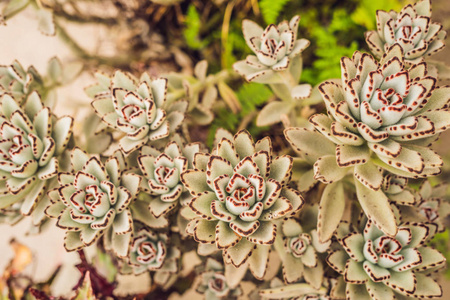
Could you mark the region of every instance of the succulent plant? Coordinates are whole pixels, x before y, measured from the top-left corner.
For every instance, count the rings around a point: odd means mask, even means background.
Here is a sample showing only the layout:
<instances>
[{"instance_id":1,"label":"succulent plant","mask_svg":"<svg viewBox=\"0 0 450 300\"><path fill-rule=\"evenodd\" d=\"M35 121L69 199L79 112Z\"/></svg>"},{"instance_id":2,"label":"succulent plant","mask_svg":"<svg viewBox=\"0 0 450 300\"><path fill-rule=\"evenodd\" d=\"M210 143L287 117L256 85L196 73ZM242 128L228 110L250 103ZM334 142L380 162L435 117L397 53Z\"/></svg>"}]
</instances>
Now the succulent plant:
<instances>
[{"instance_id":1,"label":"succulent plant","mask_svg":"<svg viewBox=\"0 0 450 300\"><path fill-rule=\"evenodd\" d=\"M422 184L419 190L417 200L414 206L399 206L399 208L403 221L412 222L432 222L437 225L437 231L441 232L445 230L444 220L450 213L450 204L446 199L446 192L448 185L444 184L440 184L436 186L432 186L430 182L426 180Z\"/></svg>"},{"instance_id":2,"label":"succulent plant","mask_svg":"<svg viewBox=\"0 0 450 300\"><path fill-rule=\"evenodd\" d=\"M317 218L314 214L317 210L317 205L313 207L305 207L301 212L299 219L310 225L305 228L315 228L309 231L305 230L296 220L292 218L284 220L281 226L281 231L283 235L283 248L280 247L276 248L282 261L283 271L283 276L286 283L294 283L302 279L314 288L319 289L322 285L324 269L321 259L318 257L318 253L322 253L326 252L331 242L324 243L320 243L315 225Z\"/></svg>"},{"instance_id":3,"label":"succulent plant","mask_svg":"<svg viewBox=\"0 0 450 300\"><path fill-rule=\"evenodd\" d=\"M445 219L450 213L450 204L447 199L447 195L446 192L448 188L448 184L442 184L435 186L431 186L430 181L424 181L421 187L419 192L422 199L418 205L419 213L424 217L427 222L432 222L438 225L437 231L441 232L445 230L445 224L443 223Z\"/></svg>"},{"instance_id":4,"label":"succulent plant","mask_svg":"<svg viewBox=\"0 0 450 300\"><path fill-rule=\"evenodd\" d=\"M122 132L125 136L120 139L119 144L121 149L126 155L146 144L147 142L159 140L167 137L179 127L184 119L184 113L186 109L187 103L183 101L172 103L167 103L166 95L167 93L167 79L162 78L151 80L147 73L143 73L140 80L120 71L116 71L112 78L99 73L96 75L99 82L95 85L91 86L86 89L87 94L94 98L92 105L95 111L102 119L104 126L113 128ZM99 127L98 131L104 130L104 127Z\"/></svg>"},{"instance_id":5,"label":"succulent plant","mask_svg":"<svg viewBox=\"0 0 450 300\"><path fill-rule=\"evenodd\" d=\"M442 30L442 25L431 21L431 0L423 0L413 4L408 4L398 13L394 11L387 12L382 10L377 10L377 30L366 32L366 41L372 51L377 57L381 57L393 44L398 44L402 47L406 63L411 64L416 64L422 62L425 57L433 54L443 49L445 46L446 31Z\"/></svg>"},{"instance_id":6,"label":"succulent plant","mask_svg":"<svg viewBox=\"0 0 450 300\"><path fill-rule=\"evenodd\" d=\"M385 172L383 183L381 188L390 201L398 205L406 206L410 206L415 205L420 201L421 196L414 190L408 187L408 178L403 177Z\"/></svg>"},{"instance_id":7,"label":"succulent plant","mask_svg":"<svg viewBox=\"0 0 450 300\"><path fill-rule=\"evenodd\" d=\"M118 257L127 257L132 242L133 230L133 221L129 205L136 198L141 180L140 176L127 172L125 162L121 152L117 151L103 163L95 156L90 156L80 149L76 147L71 154L72 169L70 173L59 173L58 178L60 186L48 192L51 203L45 210L46 214L50 217L58 219L56 226L66 230L65 241L64 245L67 251L75 251L87 246L91 245L104 235L105 249L112 249Z\"/></svg>"},{"instance_id":8,"label":"succulent plant","mask_svg":"<svg viewBox=\"0 0 450 300\"><path fill-rule=\"evenodd\" d=\"M36 90L42 94L43 79L41 76L33 66L30 66L26 71L18 61L14 61L11 65L7 66L0 66L0 95L6 93L11 95L21 104L26 98L32 92Z\"/></svg>"},{"instance_id":9,"label":"succulent plant","mask_svg":"<svg viewBox=\"0 0 450 300\"><path fill-rule=\"evenodd\" d=\"M342 275L345 282L347 299L399 299L422 298L436 298L442 296L442 289L437 282L427 275L431 271L435 270L445 265L445 257L438 251L425 245L433 236L437 225L430 223L404 223L400 225L396 236L389 236L380 231L371 220L362 222L353 228L347 223L343 223L338 230L338 241L343 249L338 249L330 253L327 259L328 264L337 272Z\"/></svg>"},{"instance_id":10,"label":"succulent plant","mask_svg":"<svg viewBox=\"0 0 450 300\"><path fill-rule=\"evenodd\" d=\"M45 218L44 211L47 201L45 194L46 189L52 186L59 170L59 163L58 159L65 149L72 134L73 119L67 116L57 119L51 112L49 108L44 106L38 94L34 91L21 107L9 94L4 94L1 99L0 135L1 139L0 153L2 157L0 168L2 191L0 198L0 209L12 209L18 211L23 215L29 215L33 212L33 223L37 225Z\"/></svg>"},{"instance_id":11,"label":"succulent plant","mask_svg":"<svg viewBox=\"0 0 450 300\"><path fill-rule=\"evenodd\" d=\"M246 60L239 61L233 65L235 71L246 78L246 80L261 83L269 83L274 84L283 82L284 76L280 72L288 70L292 75L290 81L295 81L294 86L300 77L302 63L301 54L303 50L309 46L309 41L305 39L297 39L297 33L300 16L294 16L290 22L284 21L277 26L273 24L264 29L252 21L248 20L244 20L242 25L244 37L247 44L255 54L247 56Z\"/></svg>"},{"instance_id":12,"label":"succulent plant","mask_svg":"<svg viewBox=\"0 0 450 300\"><path fill-rule=\"evenodd\" d=\"M319 87L327 107L328 115L318 114L311 117L310 121L314 126L326 139L318 137L318 133L299 128L288 128L285 132L286 137L293 147L304 155L316 159L314 166L314 178L330 185L323 194L333 196L321 199L322 213L318 215L327 225L327 233L321 238L329 239L339 222L337 215L342 216L344 205L344 194L342 188L338 182L350 172L354 174L358 199L365 213L387 233L392 235L396 234L396 224L393 212L389 208L389 201L380 188L383 182L383 170L405 177L421 178L439 174L443 162L439 155L429 148L429 144L435 141L439 133L447 129L450 124L450 113L447 108L450 95L448 87L436 87L436 79L427 75L425 62L405 70L401 47L396 44L388 50L379 63L369 55L356 52L352 59L346 58L341 59L342 75L342 85L331 82L325 82ZM332 200L337 195L341 196L341 200L328 203L324 200ZM328 204L340 209L336 210L327 209ZM377 199L377 206L369 199ZM330 214L325 216L326 210Z\"/></svg>"},{"instance_id":13,"label":"succulent plant","mask_svg":"<svg viewBox=\"0 0 450 300\"><path fill-rule=\"evenodd\" d=\"M214 79L212 75L207 76L207 72L208 64L206 60L203 60L196 64L194 71L194 76L189 76L177 73L171 73L167 75L168 81L168 89L169 93L168 98L177 96L177 91L184 91L184 93L189 102L189 105L187 110L191 121L200 125L205 125L209 124L213 121L214 115L211 109L218 97L218 92L216 86L212 81Z\"/></svg>"},{"instance_id":14,"label":"succulent plant","mask_svg":"<svg viewBox=\"0 0 450 300\"><path fill-rule=\"evenodd\" d=\"M193 168L194 155L200 151L200 143L189 144L184 147L180 141L174 140L166 145L165 150L161 153L153 148L145 146L141 149L138 159L139 167L143 175L144 179L141 184L142 190L152 195L153 197L149 204L149 208L152 214L157 218L167 213L177 207L178 203L185 205L190 201L192 197L181 182L180 176L185 170Z\"/></svg>"},{"instance_id":15,"label":"succulent plant","mask_svg":"<svg viewBox=\"0 0 450 300\"><path fill-rule=\"evenodd\" d=\"M194 197L189 203L189 207L197 216L188 224L187 232L192 235L196 241L205 244L215 244L218 249L223 249L223 256L236 267L242 265L252 254L253 249L258 245L260 253L250 260L250 270L262 277L265 271L267 254L269 250L267 246L274 243L277 232L277 226L275 222L299 210L303 204L302 196L295 190L288 186L290 180L292 164L292 158L288 156L273 157L270 139L266 137L255 144L250 134L243 129L233 137L218 130L216 137L218 143L212 154L202 153L196 153L194 160L194 168L182 173L181 180Z\"/></svg>"},{"instance_id":16,"label":"succulent plant","mask_svg":"<svg viewBox=\"0 0 450 300\"><path fill-rule=\"evenodd\" d=\"M142 227L137 232L134 237L127 263L123 265L122 272L126 274L131 273L137 275L149 271L155 271L160 273L175 274L178 270L178 260L180 257L180 250L168 244L169 238L166 234L153 232L146 227Z\"/></svg>"},{"instance_id":17,"label":"succulent plant","mask_svg":"<svg viewBox=\"0 0 450 300\"><path fill-rule=\"evenodd\" d=\"M233 288L228 285L225 277L223 265L217 261L211 258L207 258L204 268L200 268L200 281L195 291L205 295L205 299L211 300L227 298L228 297L236 297L242 295L242 289L238 286Z\"/></svg>"}]
</instances>

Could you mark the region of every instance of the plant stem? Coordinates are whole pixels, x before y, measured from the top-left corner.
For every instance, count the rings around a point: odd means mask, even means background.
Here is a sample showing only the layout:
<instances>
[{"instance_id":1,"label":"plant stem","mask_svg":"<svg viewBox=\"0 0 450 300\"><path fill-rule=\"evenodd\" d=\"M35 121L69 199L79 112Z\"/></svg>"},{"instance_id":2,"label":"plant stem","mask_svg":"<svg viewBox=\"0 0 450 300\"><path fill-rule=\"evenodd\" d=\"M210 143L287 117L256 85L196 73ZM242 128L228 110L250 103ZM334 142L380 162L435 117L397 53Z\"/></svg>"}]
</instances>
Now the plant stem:
<instances>
[{"instance_id":1,"label":"plant stem","mask_svg":"<svg viewBox=\"0 0 450 300\"><path fill-rule=\"evenodd\" d=\"M191 94L199 93L204 90L207 86L216 85L220 82L225 82L238 77L238 76L234 71L230 70L223 70L218 73L209 76L203 81L199 81L195 83L190 86L191 90ZM167 98L167 104L169 105L174 102L186 96L186 91L183 87L172 91L168 93Z\"/></svg>"},{"instance_id":2,"label":"plant stem","mask_svg":"<svg viewBox=\"0 0 450 300\"><path fill-rule=\"evenodd\" d=\"M269 84L269 85L276 96L281 99L285 101L294 101L291 95L291 92L294 87L298 84L288 69L288 70L277 72L279 75L283 80L283 82L275 84Z\"/></svg>"},{"instance_id":3,"label":"plant stem","mask_svg":"<svg viewBox=\"0 0 450 300\"><path fill-rule=\"evenodd\" d=\"M288 68L288 70L280 71L279 74L284 80L284 84L291 90L298 84L294 78L293 77L289 70Z\"/></svg>"}]
</instances>

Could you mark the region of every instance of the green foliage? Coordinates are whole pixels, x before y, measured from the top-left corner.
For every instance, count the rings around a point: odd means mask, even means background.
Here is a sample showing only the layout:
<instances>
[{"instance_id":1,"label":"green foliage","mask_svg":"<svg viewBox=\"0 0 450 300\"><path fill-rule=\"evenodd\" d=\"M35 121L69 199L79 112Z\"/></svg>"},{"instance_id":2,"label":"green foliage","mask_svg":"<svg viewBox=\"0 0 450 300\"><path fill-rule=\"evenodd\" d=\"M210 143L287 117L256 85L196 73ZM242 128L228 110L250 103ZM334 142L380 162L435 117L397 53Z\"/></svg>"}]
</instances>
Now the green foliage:
<instances>
[{"instance_id":1,"label":"green foliage","mask_svg":"<svg viewBox=\"0 0 450 300\"><path fill-rule=\"evenodd\" d=\"M244 83L237 92L237 95L240 101L242 108L241 114L246 115L251 112L256 110L257 106L259 106L267 102L267 101L273 94L269 88L265 85L256 83Z\"/></svg>"},{"instance_id":2,"label":"green foliage","mask_svg":"<svg viewBox=\"0 0 450 300\"><path fill-rule=\"evenodd\" d=\"M445 270L445 275L447 279L450 279L450 246L449 248L450 234L449 229L447 229L443 232L439 233L436 234L432 240L431 239L430 245L440 252L446 257L447 261L446 263L447 267L446 272Z\"/></svg>"},{"instance_id":3,"label":"green foliage","mask_svg":"<svg viewBox=\"0 0 450 300\"><path fill-rule=\"evenodd\" d=\"M189 48L196 50L200 49L207 45L207 40L200 40L200 31L202 24L199 13L194 5L190 3L185 19L185 23L186 27L184 29L183 34L187 44Z\"/></svg>"},{"instance_id":4,"label":"green foliage","mask_svg":"<svg viewBox=\"0 0 450 300\"><path fill-rule=\"evenodd\" d=\"M341 44L343 37L339 36L344 32L350 32L355 29L355 24L352 20L347 11L343 9L338 9L333 12L332 20L328 28L323 27L318 24L317 17L315 13L311 11L303 17L302 23L310 25L311 34L311 38L314 42L316 49L314 54L317 58L312 65L312 68L305 68L302 74L302 81L307 82L313 85L317 84L327 79L340 77L340 59L344 56L351 57L354 51L358 50L358 42L352 41L349 46Z\"/></svg>"},{"instance_id":5,"label":"green foliage","mask_svg":"<svg viewBox=\"0 0 450 300\"><path fill-rule=\"evenodd\" d=\"M380 0L376 1L370 0L360 0L359 5L350 16L354 23L363 26L369 30L374 30L376 27L376 12L378 9L382 9L386 11L393 10L399 11L405 3L403 2L409 2L413 3L413 1L404 1Z\"/></svg>"},{"instance_id":6,"label":"green foliage","mask_svg":"<svg viewBox=\"0 0 450 300\"><path fill-rule=\"evenodd\" d=\"M269 24L275 23L278 17L287 3L291 1L289 0L260 0L259 2L260 10L265 22Z\"/></svg>"}]
</instances>

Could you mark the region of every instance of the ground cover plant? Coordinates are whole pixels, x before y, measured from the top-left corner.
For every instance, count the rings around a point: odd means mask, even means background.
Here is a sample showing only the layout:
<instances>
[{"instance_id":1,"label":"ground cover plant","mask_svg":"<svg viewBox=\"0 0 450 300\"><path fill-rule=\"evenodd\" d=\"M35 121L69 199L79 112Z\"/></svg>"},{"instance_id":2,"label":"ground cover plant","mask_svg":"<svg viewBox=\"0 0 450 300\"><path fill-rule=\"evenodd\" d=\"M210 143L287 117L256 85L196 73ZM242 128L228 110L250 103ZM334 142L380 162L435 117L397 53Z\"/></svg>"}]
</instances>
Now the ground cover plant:
<instances>
[{"instance_id":1,"label":"ground cover plant","mask_svg":"<svg viewBox=\"0 0 450 300\"><path fill-rule=\"evenodd\" d=\"M444 84L450 77L450 68L432 56L445 49L446 30L433 18L431 0L405 1L360 1L306 1L236 0L232 1L168 0L107 1L11 0L3 4L2 23L24 12L35 14L37 30L60 39L73 51L74 60L65 63L53 57L44 73L15 61L0 68L0 222L13 226L25 219L31 220L30 235L56 228L66 233L61 243L67 251L78 253L80 277L72 292L62 296L50 293L60 268L45 282L38 282L24 273L33 251L16 240L10 241L15 254L0 278L0 299L244 299L442 299L449 250L448 151L435 151L450 125L450 87ZM115 45L114 55L87 51L66 29L83 23L107 27ZM58 116L57 107L65 102L56 92L83 74L92 74L90 85L79 91L90 97L84 115ZM141 294L117 292L123 276L144 276L151 278Z\"/></svg>"}]
</instances>

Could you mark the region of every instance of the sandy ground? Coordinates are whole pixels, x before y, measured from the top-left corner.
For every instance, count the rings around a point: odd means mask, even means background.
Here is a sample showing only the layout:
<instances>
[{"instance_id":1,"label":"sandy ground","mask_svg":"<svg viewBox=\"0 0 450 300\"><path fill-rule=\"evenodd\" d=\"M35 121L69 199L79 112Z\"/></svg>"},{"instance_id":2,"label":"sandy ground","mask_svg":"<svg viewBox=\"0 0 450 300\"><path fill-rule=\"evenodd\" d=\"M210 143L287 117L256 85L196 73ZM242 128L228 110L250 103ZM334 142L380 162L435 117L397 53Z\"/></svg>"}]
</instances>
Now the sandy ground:
<instances>
[{"instance_id":1,"label":"sandy ground","mask_svg":"<svg viewBox=\"0 0 450 300\"><path fill-rule=\"evenodd\" d=\"M51 57L56 56L63 60L70 58L70 51L56 38L42 35L36 29L36 23L31 14L26 13L16 17L10 21L6 27L0 27L0 39L2 43L0 50L0 65L9 64L15 59L20 61L24 67L34 65L41 73L45 73L46 63ZM34 254L34 261L26 271L37 280L43 280L47 278L55 267L60 264L73 265L77 260L77 256L66 252L63 247L63 231L53 226L42 234L38 236L27 236L26 234L29 224L25 221L16 226L12 227L5 225L0 225L0 273L4 268L12 256L12 251L8 245L9 240L13 237L31 248ZM80 89L93 81L88 76L84 76L66 88L62 89L59 94L62 104L58 105L57 110L58 114L70 114L70 106L62 105L73 101L87 103L88 99ZM66 267L63 271L54 291L55 295L67 294L74 283L78 280L79 274L73 267ZM82 37L86 48L94 49L99 38L103 33L97 29L87 26L80 26L74 32L78 37ZM435 20L443 23L445 28L450 29L450 5L448 0L433 0ZM450 62L450 47L443 52L433 57ZM123 289L131 291L133 287L134 279L123 282ZM449 283L444 282L444 299L450 295ZM444 145L449 144L447 138ZM144 281L149 280L144 277Z\"/></svg>"}]
</instances>

